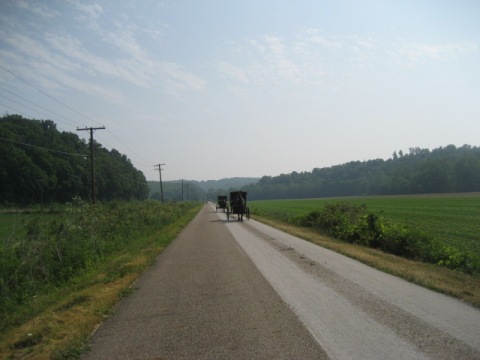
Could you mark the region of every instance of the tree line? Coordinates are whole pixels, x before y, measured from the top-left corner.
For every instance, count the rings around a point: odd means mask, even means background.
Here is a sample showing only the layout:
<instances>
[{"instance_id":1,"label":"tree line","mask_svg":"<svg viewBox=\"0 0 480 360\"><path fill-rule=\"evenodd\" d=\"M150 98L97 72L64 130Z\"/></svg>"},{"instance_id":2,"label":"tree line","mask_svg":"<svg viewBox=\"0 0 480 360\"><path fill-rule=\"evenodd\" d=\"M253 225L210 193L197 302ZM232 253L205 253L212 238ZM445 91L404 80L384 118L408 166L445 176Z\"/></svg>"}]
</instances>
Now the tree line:
<instances>
[{"instance_id":1,"label":"tree line","mask_svg":"<svg viewBox=\"0 0 480 360\"><path fill-rule=\"evenodd\" d=\"M309 172L294 172L273 177L224 179L220 182L204 182L188 181L182 185L181 181L163 183L164 201L178 201L187 200L202 201L206 199L216 201L217 195L227 195L232 190L243 190L248 192L248 200L298 198L314 198L348 196L473 192L480 191L480 148L468 145L459 146L449 145L435 149L410 148L408 153L396 150L389 160L377 159L362 162L355 161L326 168L316 168ZM0 118L0 204L28 204L56 202L67 202L76 197L87 199L91 198L90 155L89 144L74 133L58 131L54 122L50 120L31 120L18 115L7 115ZM114 149L108 150L94 140L96 197L99 201L161 199L158 182L147 182L143 173L135 168L127 157Z\"/></svg>"},{"instance_id":2,"label":"tree line","mask_svg":"<svg viewBox=\"0 0 480 360\"><path fill-rule=\"evenodd\" d=\"M176 180L174 181L162 181L162 189L160 187L159 181L148 181L150 192L150 199L157 200L161 200L162 198L161 192L163 191L163 200L166 202L197 201L206 201L206 193L199 187L195 181L188 181Z\"/></svg>"},{"instance_id":3,"label":"tree line","mask_svg":"<svg viewBox=\"0 0 480 360\"><path fill-rule=\"evenodd\" d=\"M4 115L0 120L0 204L22 204L26 205L44 202L67 202L76 197L91 199L90 145L76 134L68 132L60 132L53 121L26 119L19 115ZM96 199L100 201L123 200L143 200L148 198L149 190L144 174L135 168L127 157L114 149L108 150L94 140Z\"/></svg>"},{"instance_id":4,"label":"tree line","mask_svg":"<svg viewBox=\"0 0 480 360\"><path fill-rule=\"evenodd\" d=\"M356 161L326 168L316 168L309 172L294 172L273 177L267 176L262 177L257 183L243 188L247 193L250 200L264 199L315 198L349 196L418 194L439 193L472 192L480 191L480 148L468 145L457 147L453 145L432 149L410 148L408 153L394 152L389 160L378 159L360 162Z\"/></svg>"}]
</instances>

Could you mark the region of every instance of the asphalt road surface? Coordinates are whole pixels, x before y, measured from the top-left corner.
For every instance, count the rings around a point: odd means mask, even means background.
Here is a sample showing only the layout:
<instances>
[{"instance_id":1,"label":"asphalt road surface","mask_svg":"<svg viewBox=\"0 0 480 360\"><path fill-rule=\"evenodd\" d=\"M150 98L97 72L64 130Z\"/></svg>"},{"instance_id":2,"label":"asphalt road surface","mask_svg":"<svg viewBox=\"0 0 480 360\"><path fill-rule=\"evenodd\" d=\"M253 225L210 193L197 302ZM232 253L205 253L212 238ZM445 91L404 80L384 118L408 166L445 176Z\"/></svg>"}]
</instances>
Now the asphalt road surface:
<instances>
[{"instance_id":1,"label":"asphalt road surface","mask_svg":"<svg viewBox=\"0 0 480 360\"><path fill-rule=\"evenodd\" d=\"M383 359L480 359L480 311L449 297L425 289L368 267L353 260L281 232L255 221L226 221L225 213L217 213L212 205L208 204L160 256L155 264L134 284L135 292L121 301L114 313L93 335L90 351L82 359Z\"/></svg>"}]
</instances>

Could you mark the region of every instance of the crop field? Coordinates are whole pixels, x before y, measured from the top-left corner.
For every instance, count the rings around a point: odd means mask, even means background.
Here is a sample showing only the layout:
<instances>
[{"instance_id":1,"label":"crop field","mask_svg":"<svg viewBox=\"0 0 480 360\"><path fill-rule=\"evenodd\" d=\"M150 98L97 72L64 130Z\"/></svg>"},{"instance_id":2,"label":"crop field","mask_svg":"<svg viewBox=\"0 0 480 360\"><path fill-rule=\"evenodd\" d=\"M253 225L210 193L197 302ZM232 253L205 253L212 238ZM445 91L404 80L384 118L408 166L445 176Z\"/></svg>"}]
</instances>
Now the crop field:
<instances>
[{"instance_id":1,"label":"crop field","mask_svg":"<svg viewBox=\"0 0 480 360\"><path fill-rule=\"evenodd\" d=\"M480 193L462 194L421 195L401 196L353 197L292 200L266 200L249 202L253 214L275 214L282 219L307 214L316 210L322 210L327 203L345 202L358 205L365 204L368 210L379 214L384 218L398 223L412 225L425 232L434 238L448 245L464 251L480 254Z\"/></svg>"}]
</instances>

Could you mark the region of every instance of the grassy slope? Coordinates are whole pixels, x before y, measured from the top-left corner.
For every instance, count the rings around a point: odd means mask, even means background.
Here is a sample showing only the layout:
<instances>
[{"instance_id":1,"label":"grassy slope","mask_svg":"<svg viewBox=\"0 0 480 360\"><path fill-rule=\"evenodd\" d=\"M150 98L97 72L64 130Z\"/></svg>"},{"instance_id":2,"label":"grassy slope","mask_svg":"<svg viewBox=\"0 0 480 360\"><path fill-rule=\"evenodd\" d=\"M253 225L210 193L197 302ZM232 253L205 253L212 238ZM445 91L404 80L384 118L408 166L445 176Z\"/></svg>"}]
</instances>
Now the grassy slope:
<instances>
[{"instance_id":1,"label":"grassy slope","mask_svg":"<svg viewBox=\"0 0 480 360\"><path fill-rule=\"evenodd\" d=\"M75 279L67 286L47 295L34 299L34 304L37 308L38 315L25 322L20 326L10 329L0 335L0 359L70 359L78 357L86 348L86 341L98 325L111 313L114 306L120 299L135 290L131 286L134 282L166 247L190 221L198 213L200 206L192 209L184 216L162 230L136 242L140 246L130 248L126 251L113 257L105 264L91 272Z\"/></svg>"}]
</instances>

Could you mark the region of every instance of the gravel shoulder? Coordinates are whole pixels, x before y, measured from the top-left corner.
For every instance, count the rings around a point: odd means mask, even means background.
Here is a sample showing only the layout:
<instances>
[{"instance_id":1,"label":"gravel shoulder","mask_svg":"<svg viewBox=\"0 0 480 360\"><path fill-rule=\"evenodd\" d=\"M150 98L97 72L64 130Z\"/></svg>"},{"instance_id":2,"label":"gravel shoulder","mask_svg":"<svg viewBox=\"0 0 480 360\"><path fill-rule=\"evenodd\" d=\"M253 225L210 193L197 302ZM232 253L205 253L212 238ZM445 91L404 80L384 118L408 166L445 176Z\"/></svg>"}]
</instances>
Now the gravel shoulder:
<instances>
[{"instance_id":1,"label":"gravel shoulder","mask_svg":"<svg viewBox=\"0 0 480 360\"><path fill-rule=\"evenodd\" d=\"M480 311L455 299L434 292L374 269L344 256L284 233L255 221L251 221L241 224L232 222L226 225L241 247L281 297L295 312L329 356L337 359L480 359Z\"/></svg>"}]
</instances>

